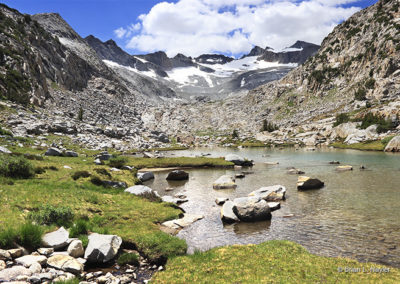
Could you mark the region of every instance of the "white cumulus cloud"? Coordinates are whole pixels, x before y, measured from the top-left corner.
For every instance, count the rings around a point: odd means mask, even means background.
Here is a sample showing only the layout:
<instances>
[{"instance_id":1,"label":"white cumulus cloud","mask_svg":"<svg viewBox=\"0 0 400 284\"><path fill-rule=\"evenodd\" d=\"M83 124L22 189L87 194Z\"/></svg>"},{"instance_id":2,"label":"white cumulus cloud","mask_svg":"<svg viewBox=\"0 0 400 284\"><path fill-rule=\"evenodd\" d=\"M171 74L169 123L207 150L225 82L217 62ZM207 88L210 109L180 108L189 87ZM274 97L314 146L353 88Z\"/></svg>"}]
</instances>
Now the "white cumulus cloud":
<instances>
[{"instance_id":1,"label":"white cumulus cloud","mask_svg":"<svg viewBox=\"0 0 400 284\"><path fill-rule=\"evenodd\" d=\"M360 7L343 7L342 5L360 1L354 0L309 0L300 2L295 0L180 0L175 3L161 2L157 4L146 14L139 16L136 22L125 28L118 28L114 32L118 38L124 38L128 40L126 47L135 51L148 52L163 50L171 57L181 52L186 55L195 56L206 53L223 53L235 55L248 52L255 45L263 47L269 46L278 49L286 47L299 40L320 44L324 37L339 23L358 11Z\"/></svg>"}]
</instances>

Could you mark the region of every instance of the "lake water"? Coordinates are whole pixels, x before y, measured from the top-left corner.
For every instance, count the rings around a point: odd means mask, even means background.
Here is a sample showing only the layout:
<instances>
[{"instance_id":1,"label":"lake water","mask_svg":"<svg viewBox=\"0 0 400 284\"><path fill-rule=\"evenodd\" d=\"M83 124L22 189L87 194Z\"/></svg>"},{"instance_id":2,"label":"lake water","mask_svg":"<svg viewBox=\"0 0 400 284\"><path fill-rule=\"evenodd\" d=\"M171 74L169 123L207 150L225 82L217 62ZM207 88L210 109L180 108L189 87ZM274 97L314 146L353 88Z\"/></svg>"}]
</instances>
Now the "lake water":
<instances>
[{"instance_id":1,"label":"lake water","mask_svg":"<svg viewBox=\"0 0 400 284\"><path fill-rule=\"evenodd\" d=\"M400 155L396 154L329 149L318 149L314 151L287 149L245 149L204 148L168 153L177 156L194 156L204 153L210 153L212 157L220 157L232 152L255 161L255 166L244 170L255 172L235 181L238 186L236 190L214 190L211 185L220 175L236 173L234 169L189 169L190 179L186 182L168 182L164 179L168 173L155 173L155 180L145 183L162 195L173 195L182 191L190 201L180 206L188 213L201 214L206 217L181 231L177 235L187 241L189 248L189 253L195 250L205 250L218 246L237 244L255 244L270 240L290 240L301 244L314 254L326 256L339 256L348 257L362 261L370 261L400 267ZM227 197L231 199L248 195L252 191L262 187L277 184L287 187L286 200L281 203L281 209L273 212L272 221L252 223L223 224L220 218L220 207L215 204L216 197ZM326 182L323 189L302 192L296 189L297 175L288 175L286 168L293 166L304 171L306 176L314 177ZM341 165L352 165L355 170L346 172L336 172L336 166L328 163L333 160L341 161ZM279 165L267 165L263 162L279 162ZM165 192L166 187L174 187L173 192ZM364 165L367 170L359 170L360 165Z\"/></svg>"}]
</instances>

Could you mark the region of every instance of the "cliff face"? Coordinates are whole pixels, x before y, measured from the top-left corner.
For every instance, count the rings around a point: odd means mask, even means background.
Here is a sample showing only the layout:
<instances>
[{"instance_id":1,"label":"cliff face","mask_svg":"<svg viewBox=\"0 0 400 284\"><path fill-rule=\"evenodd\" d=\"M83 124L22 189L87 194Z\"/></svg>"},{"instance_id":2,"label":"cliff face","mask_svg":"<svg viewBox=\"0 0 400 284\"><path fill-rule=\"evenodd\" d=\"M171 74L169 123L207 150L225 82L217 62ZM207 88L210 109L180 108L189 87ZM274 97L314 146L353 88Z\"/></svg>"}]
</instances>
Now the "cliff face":
<instances>
[{"instance_id":1,"label":"cliff face","mask_svg":"<svg viewBox=\"0 0 400 284\"><path fill-rule=\"evenodd\" d=\"M0 88L1 96L13 101L24 104L33 103L37 105L42 105L45 99L50 97L48 85L52 83L56 84L61 87L71 90L81 90L86 87L89 79L94 70L90 65L75 54L70 52L61 44L57 38L52 37L50 33L46 32L39 24L28 15L22 15L17 11L9 8L1 3L0 8Z\"/></svg>"},{"instance_id":2,"label":"cliff face","mask_svg":"<svg viewBox=\"0 0 400 284\"><path fill-rule=\"evenodd\" d=\"M206 130L205 125L211 129L218 129L228 132L237 129L242 132L254 133L260 131L264 118L282 126L301 126L310 125L315 121L325 119L330 122L334 121L336 114L344 112L351 112L361 116L369 112L375 113L399 122L400 112L400 45L400 19L399 0L381 0L376 4L356 13L346 21L336 27L324 40L318 52L303 64L291 71L281 79L259 87L240 97L228 99L218 104L190 106L179 110L179 116L173 112L164 114L158 125L162 126L173 125L174 117L191 117L184 123L179 124L175 129L200 130ZM256 48L252 54L261 53L260 48ZM261 56L272 51L266 48ZM300 44L292 47L299 48Z\"/></svg>"},{"instance_id":3,"label":"cliff face","mask_svg":"<svg viewBox=\"0 0 400 284\"><path fill-rule=\"evenodd\" d=\"M367 101L368 105L377 106L386 101L398 100L400 96L400 21L399 1L395 0L382 1L355 14L346 21L336 27L324 40L318 53L279 81L262 86L250 92L245 101L248 108L255 106L261 112L261 116L267 116L283 123L297 124L302 121L329 113L333 113L349 109L354 105L354 101Z\"/></svg>"}]
</instances>

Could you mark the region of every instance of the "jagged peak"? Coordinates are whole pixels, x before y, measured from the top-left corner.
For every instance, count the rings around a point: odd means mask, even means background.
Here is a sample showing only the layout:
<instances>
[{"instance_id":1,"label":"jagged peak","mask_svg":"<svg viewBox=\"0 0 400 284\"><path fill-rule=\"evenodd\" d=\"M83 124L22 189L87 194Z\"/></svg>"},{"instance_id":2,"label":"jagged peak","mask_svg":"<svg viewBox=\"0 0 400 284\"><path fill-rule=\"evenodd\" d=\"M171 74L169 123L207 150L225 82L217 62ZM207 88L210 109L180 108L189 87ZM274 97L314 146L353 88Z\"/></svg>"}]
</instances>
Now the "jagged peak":
<instances>
[{"instance_id":1,"label":"jagged peak","mask_svg":"<svg viewBox=\"0 0 400 284\"><path fill-rule=\"evenodd\" d=\"M319 47L319 45L312 43L304 41L298 40L293 45L288 48L303 48L312 46L315 47Z\"/></svg>"}]
</instances>

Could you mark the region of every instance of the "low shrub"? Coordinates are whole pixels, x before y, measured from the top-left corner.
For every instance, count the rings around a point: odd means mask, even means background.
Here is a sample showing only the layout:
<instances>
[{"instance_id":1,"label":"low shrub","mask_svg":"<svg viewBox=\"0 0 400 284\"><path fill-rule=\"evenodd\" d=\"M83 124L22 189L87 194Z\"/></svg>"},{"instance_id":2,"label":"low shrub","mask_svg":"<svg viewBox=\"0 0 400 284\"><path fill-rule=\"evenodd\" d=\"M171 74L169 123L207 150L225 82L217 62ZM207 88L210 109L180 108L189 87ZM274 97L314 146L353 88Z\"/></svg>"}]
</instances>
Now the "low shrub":
<instances>
[{"instance_id":1,"label":"low shrub","mask_svg":"<svg viewBox=\"0 0 400 284\"><path fill-rule=\"evenodd\" d=\"M239 135L237 130L235 130L237 129L233 130L232 137L233 139L238 138L239 138Z\"/></svg>"},{"instance_id":2,"label":"low shrub","mask_svg":"<svg viewBox=\"0 0 400 284\"><path fill-rule=\"evenodd\" d=\"M368 89L374 89L375 87L375 80L372 78L371 78L367 80L365 84L365 87Z\"/></svg>"},{"instance_id":3,"label":"low shrub","mask_svg":"<svg viewBox=\"0 0 400 284\"><path fill-rule=\"evenodd\" d=\"M72 178L75 180L77 180L81 178L86 178L91 176L91 174L87 171L78 171L76 172L72 175Z\"/></svg>"},{"instance_id":4,"label":"low shrub","mask_svg":"<svg viewBox=\"0 0 400 284\"><path fill-rule=\"evenodd\" d=\"M122 254L121 254L117 261L118 265L121 266L128 265L126 264L138 266L139 264L139 258L137 254L133 253L124 253Z\"/></svg>"},{"instance_id":5,"label":"low shrub","mask_svg":"<svg viewBox=\"0 0 400 284\"><path fill-rule=\"evenodd\" d=\"M109 161L109 166L112 167L116 168L120 168L126 165L128 161L127 157L119 156L118 157L112 158Z\"/></svg>"},{"instance_id":6,"label":"low shrub","mask_svg":"<svg viewBox=\"0 0 400 284\"><path fill-rule=\"evenodd\" d=\"M140 196L147 199L152 202L162 202L162 199L154 192L147 192L141 195Z\"/></svg>"},{"instance_id":7,"label":"low shrub","mask_svg":"<svg viewBox=\"0 0 400 284\"><path fill-rule=\"evenodd\" d=\"M270 132L272 132L279 129L275 124L268 122L265 118L263 121L263 124L261 128L261 132L265 131Z\"/></svg>"},{"instance_id":8,"label":"low shrub","mask_svg":"<svg viewBox=\"0 0 400 284\"><path fill-rule=\"evenodd\" d=\"M34 171L36 175L37 174L42 174L46 172L46 168L44 167L35 167Z\"/></svg>"},{"instance_id":9,"label":"low shrub","mask_svg":"<svg viewBox=\"0 0 400 284\"><path fill-rule=\"evenodd\" d=\"M13 136L11 132L7 130L3 129L0 125L0 135L9 136Z\"/></svg>"},{"instance_id":10,"label":"low shrub","mask_svg":"<svg viewBox=\"0 0 400 284\"><path fill-rule=\"evenodd\" d=\"M350 121L350 119L349 115L345 113L341 113L341 114L336 115L336 120L333 126L335 127L341 124L346 123Z\"/></svg>"},{"instance_id":11,"label":"low shrub","mask_svg":"<svg viewBox=\"0 0 400 284\"><path fill-rule=\"evenodd\" d=\"M91 225L89 221L83 219L79 219L70 229L69 231L70 237L75 238L80 236L81 235L87 235L90 229Z\"/></svg>"},{"instance_id":12,"label":"low shrub","mask_svg":"<svg viewBox=\"0 0 400 284\"><path fill-rule=\"evenodd\" d=\"M362 101L366 100L366 90L364 88L360 88L355 92L354 96L355 100Z\"/></svg>"},{"instance_id":13,"label":"low shrub","mask_svg":"<svg viewBox=\"0 0 400 284\"><path fill-rule=\"evenodd\" d=\"M372 125L377 125L377 132L380 133L386 132L394 128L394 126L391 120L389 119L387 120L382 117L378 115L374 115L373 113L367 113L362 119L360 129L365 129Z\"/></svg>"},{"instance_id":14,"label":"low shrub","mask_svg":"<svg viewBox=\"0 0 400 284\"><path fill-rule=\"evenodd\" d=\"M17 234L17 243L25 248L29 249L30 250L35 250L41 246L42 236L44 232L40 226L27 222L20 227Z\"/></svg>"},{"instance_id":15,"label":"low shrub","mask_svg":"<svg viewBox=\"0 0 400 284\"><path fill-rule=\"evenodd\" d=\"M17 235L15 230L13 228L9 227L5 228L2 228L0 232L0 248L3 249L10 249L14 247L15 240Z\"/></svg>"},{"instance_id":16,"label":"low shrub","mask_svg":"<svg viewBox=\"0 0 400 284\"><path fill-rule=\"evenodd\" d=\"M58 171L58 168L54 166L50 166L49 169L53 171Z\"/></svg>"},{"instance_id":17,"label":"low shrub","mask_svg":"<svg viewBox=\"0 0 400 284\"><path fill-rule=\"evenodd\" d=\"M95 169L96 172L101 175L108 176L109 178L113 177L111 175L106 169L102 168L99 168Z\"/></svg>"},{"instance_id":18,"label":"low shrub","mask_svg":"<svg viewBox=\"0 0 400 284\"><path fill-rule=\"evenodd\" d=\"M44 160L43 156L32 154L27 153L23 155L26 159L31 160L43 161Z\"/></svg>"},{"instance_id":19,"label":"low shrub","mask_svg":"<svg viewBox=\"0 0 400 284\"><path fill-rule=\"evenodd\" d=\"M91 183L97 186L102 186L104 184L102 179L97 176L92 176L90 180Z\"/></svg>"},{"instance_id":20,"label":"low shrub","mask_svg":"<svg viewBox=\"0 0 400 284\"><path fill-rule=\"evenodd\" d=\"M72 221L74 217L74 214L71 208L65 206L55 207L51 205L45 205L30 213L28 216L29 219L36 222L37 224L44 225L48 225L55 224L59 226L64 225L69 225Z\"/></svg>"},{"instance_id":21,"label":"low shrub","mask_svg":"<svg viewBox=\"0 0 400 284\"><path fill-rule=\"evenodd\" d=\"M87 235L80 235L79 234L78 239L82 241L82 244L85 249L87 248L89 242L88 237Z\"/></svg>"},{"instance_id":22,"label":"low shrub","mask_svg":"<svg viewBox=\"0 0 400 284\"><path fill-rule=\"evenodd\" d=\"M34 177L35 173L34 169L32 165L26 158L19 156L4 155L0 155L0 175L2 176L16 178L23 178L25 179Z\"/></svg>"}]
</instances>

